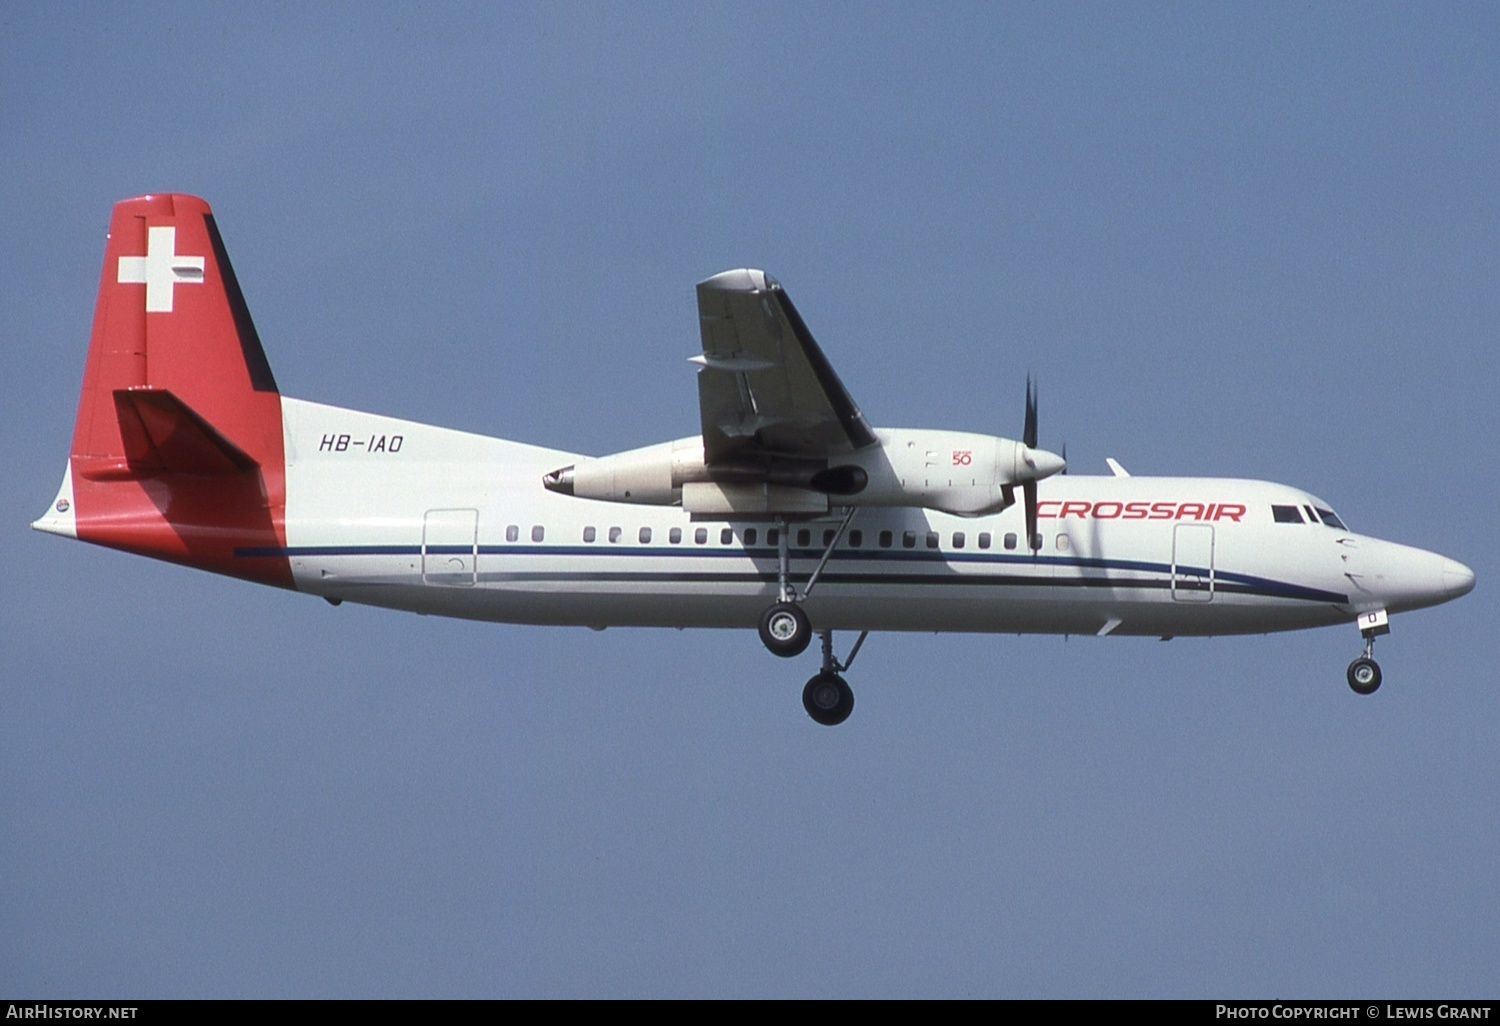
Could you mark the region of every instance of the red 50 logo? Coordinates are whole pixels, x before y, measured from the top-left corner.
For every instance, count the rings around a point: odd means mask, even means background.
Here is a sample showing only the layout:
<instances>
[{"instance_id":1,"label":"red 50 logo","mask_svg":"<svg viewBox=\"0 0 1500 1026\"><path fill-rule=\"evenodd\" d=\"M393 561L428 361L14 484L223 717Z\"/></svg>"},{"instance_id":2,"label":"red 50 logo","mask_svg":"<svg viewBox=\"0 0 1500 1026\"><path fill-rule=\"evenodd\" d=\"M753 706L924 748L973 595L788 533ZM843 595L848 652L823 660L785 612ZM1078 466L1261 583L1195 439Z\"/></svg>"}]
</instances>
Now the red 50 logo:
<instances>
[{"instance_id":1,"label":"red 50 logo","mask_svg":"<svg viewBox=\"0 0 1500 1026\"><path fill-rule=\"evenodd\" d=\"M956 450L952 452L952 463L956 466L969 466L972 462L972 451L968 450Z\"/></svg>"}]
</instances>

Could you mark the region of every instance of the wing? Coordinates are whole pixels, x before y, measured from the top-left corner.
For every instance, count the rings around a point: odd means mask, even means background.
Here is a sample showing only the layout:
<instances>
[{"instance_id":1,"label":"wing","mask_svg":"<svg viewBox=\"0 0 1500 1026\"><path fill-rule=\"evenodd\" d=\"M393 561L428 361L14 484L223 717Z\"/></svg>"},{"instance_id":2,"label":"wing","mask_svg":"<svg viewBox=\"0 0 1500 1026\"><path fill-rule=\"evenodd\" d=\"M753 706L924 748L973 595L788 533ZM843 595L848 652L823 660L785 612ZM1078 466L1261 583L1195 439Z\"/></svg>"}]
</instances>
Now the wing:
<instances>
[{"instance_id":1,"label":"wing","mask_svg":"<svg viewBox=\"0 0 1500 1026\"><path fill-rule=\"evenodd\" d=\"M712 467L770 455L804 459L825 459L876 444L874 434L779 283L760 270L741 269L723 272L697 285L703 353L693 360L700 365L698 380L705 460Z\"/></svg>"}]
</instances>

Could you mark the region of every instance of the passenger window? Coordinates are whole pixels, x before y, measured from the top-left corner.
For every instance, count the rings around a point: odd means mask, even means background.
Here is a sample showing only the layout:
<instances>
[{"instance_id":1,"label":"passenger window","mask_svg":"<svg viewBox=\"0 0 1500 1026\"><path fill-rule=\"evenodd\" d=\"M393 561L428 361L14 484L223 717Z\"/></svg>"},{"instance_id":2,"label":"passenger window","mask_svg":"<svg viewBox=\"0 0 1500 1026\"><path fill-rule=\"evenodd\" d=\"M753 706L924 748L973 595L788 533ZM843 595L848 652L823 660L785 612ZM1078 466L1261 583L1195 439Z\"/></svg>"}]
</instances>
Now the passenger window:
<instances>
[{"instance_id":1,"label":"passenger window","mask_svg":"<svg viewBox=\"0 0 1500 1026\"><path fill-rule=\"evenodd\" d=\"M884 530L879 533L878 540L880 548L888 548L892 546L893 542L893 533L889 530Z\"/></svg>"},{"instance_id":2,"label":"passenger window","mask_svg":"<svg viewBox=\"0 0 1500 1026\"><path fill-rule=\"evenodd\" d=\"M747 546L756 546L758 533L756 528L748 528L743 532L744 544Z\"/></svg>"},{"instance_id":3,"label":"passenger window","mask_svg":"<svg viewBox=\"0 0 1500 1026\"><path fill-rule=\"evenodd\" d=\"M1043 537L1039 532L1032 536L1032 546L1033 551L1040 551L1043 546Z\"/></svg>"},{"instance_id":4,"label":"passenger window","mask_svg":"<svg viewBox=\"0 0 1500 1026\"><path fill-rule=\"evenodd\" d=\"M1018 539L1017 533L1009 532L1004 535L1003 541L1003 545L1006 550L1013 550L1017 549Z\"/></svg>"},{"instance_id":5,"label":"passenger window","mask_svg":"<svg viewBox=\"0 0 1500 1026\"><path fill-rule=\"evenodd\" d=\"M617 526L609 528L608 535L608 541L611 543L617 543L620 541L622 534L622 529Z\"/></svg>"},{"instance_id":6,"label":"passenger window","mask_svg":"<svg viewBox=\"0 0 1500 1026\"><path fill-rule=\"evenodd\" d=\"M594 543L596 536L596 529L592 526L586 526L583 531L583 541L586 543Z\"/></svg>"},{"instance_id":7,"label":"passenger window","mask_svg":"<svg viewBox=\"0 0 1500 1026\"><path fill-rule=\"evenodd\" d=\"M728 528L722 528L720 535L720 545L727 545L731 544L733 536L732 529Z\"/></svg>"},{"instance_id":8,"label":"passenger window","mask_svg":"<svg viewBox=\"0 0 1500 1026\"><path fill-rule=\"evenodd\" d=\"M767 530L766 541L768 545L777 546L779 545L780 532L778 528L771 528Z\"/></svg>"},{"instance_id":9,"label":"passenger window","mask_svg":"<svg viewBox=\"0 0 1500 1026\"><path fill-rule=\"evenodd\" d=\"M682 533L681 529L677 527L672 527L669 532L669 540L670 544L680 544L682 540Z\"/></svg>"},{"instance_id":10,"label":"passenger window","mask_svg":"<svg viewBox=\"0 0 1500 1026\"><path fill-rule=\"evenodd\" d=\"M1058 551L1069 551L1069 537L1065 534L1059 534L1056 538L1056 547Z\"/></svg>"},{"instance_id":11,"label":"passenger window","mask_svg":"<svg viewBox=\"0 0 1500 1026\"><path fill-rule=\"evenodd\" d=\"M707 529L700 527L695 529L694 538L695 545L705 545L707 541Z\"/></svg>"},{"instance_id":12,"label":"passenger window","mask_svg":"<svg viewBox=\"0 0 1500 1026\"><path fill-rule=\"evenodd\" d=\"M1295 505L1272 505L1274 523L1291 523L1300 524L1304 523L1302 515Z\"/></svg>"},{"instance_id":13,"label":"passenger window","mask_svg":"<svg viewBox=\"0 0 1500 1026\"><path fill-rule=\"evenodd\" d=\"M926 547L929 549L937 549L939 546L939 536L937 532L928 532L926 535Z\"/></svg>"},{"instance_id":14,"label":"passenger window","mask_svg":"<svg viewBox=\"0 0 1500 1026\"><path fill-rule=\"evenodd\" d=\"M648 526L640 528L638 532L638 541L642 544L649 544L652 538L652 529Z\"/></svg>"},{"instance_id":15,"label":"passenger window","mask_svg":"<svg viewBox=\"0 0 1500 1026\"><path fill-rule=\"evenodd\" d=\"M810 531L807 529L800 529L797 533L796 538L798 547L807 547L810 543Z\"/></svg>"},{"instance_id":16,"label":"passenger window","mask_svg":"<svg viewBox=\"0 0 1500 1026\"><path fill-rule=\"evenodd\" d=\"M902 541L903 547L910 549L915 547L916 543L916 534L912 531L903 531Z\"/></svg>"},{"instance_id":17,"label":"passenger window","mask_svg":"<svg viewBox=\"0 0 1500 1026\"><path fill-rule=\"evenodd\" d=\"M516 542L519 537L519 529L517 525L510 525L506 527L505 537L507 542Z\"/></svg>"},{"instance_id":18,"label":"passenger window","mask_svg":"<svg viewBox=\"0 0 1500 1026\"><path fill-rule=\"evenodd\" d=\"M988 532L981 532L978 537L978 547L983 550L988 550L991 545L991 534Z\"/></svg>"},{"instance_id":19,"label":"passenger window","mask_svg":"<svg viewBox=\"0 0 1500 1026\"><path fill-rule=\"evenodd\" d=\"M543 526L539 525L535 525L532 529L531 534L531 540L534 542L542 542L544 539L545 530Z\"/></svg>"},{"instance_id":20,"label":"passenger window","mask_svg":"<svg viewBox=\"0 0 1500 1026\"><path fill-rule=\"evenodd\" d=\"M965 545L965 536L964 532L954 532L952 539L952 544L955 549L962 549Z\"/></svg>"},{"instance_id":21,"label":"passenger window","mask_svg":"<svg viewBox=\"0 0 1500 1026\"><path fill-rule=\"evenodd\" d=\"M848 542L848 546L852 548L859 548L862 544L862 531L857 529L849 531L847 536Z\"/></svg>"},{"instance_id":22,"label":"passenger window","mask_svg":"<svg viewBox=\"0 0 1500 1026\"><path fill-rule=\"evenodd\" d=\"M836 532L832 529L826 529L823 533L823 545L826 547L833 543Z\"/></svg>"}]
</instances>

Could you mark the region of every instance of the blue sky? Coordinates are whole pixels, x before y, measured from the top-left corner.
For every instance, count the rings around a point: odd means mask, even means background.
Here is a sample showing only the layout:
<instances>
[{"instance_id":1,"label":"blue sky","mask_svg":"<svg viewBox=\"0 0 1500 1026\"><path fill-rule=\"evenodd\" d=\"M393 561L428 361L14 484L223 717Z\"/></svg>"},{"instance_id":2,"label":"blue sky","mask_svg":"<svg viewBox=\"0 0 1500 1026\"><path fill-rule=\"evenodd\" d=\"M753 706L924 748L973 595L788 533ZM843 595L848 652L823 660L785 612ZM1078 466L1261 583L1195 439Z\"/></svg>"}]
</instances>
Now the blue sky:
<instances>
[{"instance_id":1,"label":"blue sky","mask_svg":"<svg viewBox=\"0 0 1500 1026\"><path fill-rule=\"evenodd\" d=\"M1500 16L1491 5L821 5L623 5L11 7L0 13L0 188L8 199L0 300L11 370L0 383L10 468L0 484L8 540L0 685L0 993L33 996L1493 996L1500 957L1493 534L1500 218ZM696 431L694 282L730 266L763 266L779 277L873 423L1017 433L1027 373L1041 380L1043 445L1067 444L1073 469L1278 479L1319 493L1358 531L1441 551L1475 568L1479 588L1459 603L1398 618L1377 648L1387 684L1361 701L1342 682L1360 641L1353 627L1271 637L1173 640L874 635L851 673L860 706L838 731L813 726L797 697L816 660L776 661L750 633L549 629L448 622L321 602L65 542L25 530L54 494L66 455L111 202L155 189L195 192L211 202L284 393L583 452L615 451Z\"/></svg>"}]
</instances>

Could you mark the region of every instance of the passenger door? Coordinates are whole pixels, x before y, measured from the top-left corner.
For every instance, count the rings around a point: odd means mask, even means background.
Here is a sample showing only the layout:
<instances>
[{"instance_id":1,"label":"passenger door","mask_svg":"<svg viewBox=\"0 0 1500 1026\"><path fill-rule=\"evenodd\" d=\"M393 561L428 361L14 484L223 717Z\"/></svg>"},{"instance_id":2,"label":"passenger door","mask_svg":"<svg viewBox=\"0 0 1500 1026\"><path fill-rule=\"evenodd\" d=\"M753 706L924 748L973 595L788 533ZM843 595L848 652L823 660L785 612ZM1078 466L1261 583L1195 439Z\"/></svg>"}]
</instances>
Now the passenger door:
<instances>
[{"instance_id":1,"label":"passenger door","mask_svg":"<svg viewBox=\"0 0 1500 1026\"><path fill-rule=\"evenodd\" d=\"M1211 524L1179 523L1174 527L1172 566L1172 596L1174 600L1205 602L1212 600L1214 588L1214 528Z\"/></svg>"},{"instance_id":2,"label":"passenger door","mask_svg":"<svg viewBox=\"0 0 1500 1026\"><path fill-rule=\"evenodd\" d=\"M473 586L477 579L477 509L435 509L427 511L424 517L422 545L422 573L424 583L432 585L457 586Z\"/></svg>"}]
</instances>

